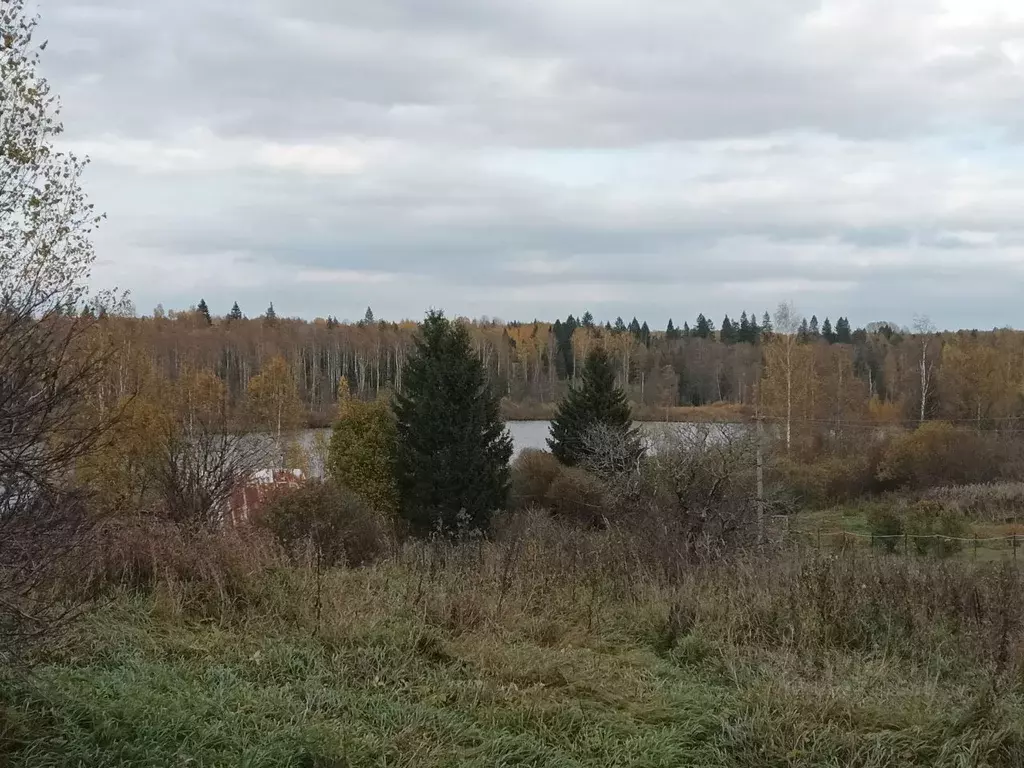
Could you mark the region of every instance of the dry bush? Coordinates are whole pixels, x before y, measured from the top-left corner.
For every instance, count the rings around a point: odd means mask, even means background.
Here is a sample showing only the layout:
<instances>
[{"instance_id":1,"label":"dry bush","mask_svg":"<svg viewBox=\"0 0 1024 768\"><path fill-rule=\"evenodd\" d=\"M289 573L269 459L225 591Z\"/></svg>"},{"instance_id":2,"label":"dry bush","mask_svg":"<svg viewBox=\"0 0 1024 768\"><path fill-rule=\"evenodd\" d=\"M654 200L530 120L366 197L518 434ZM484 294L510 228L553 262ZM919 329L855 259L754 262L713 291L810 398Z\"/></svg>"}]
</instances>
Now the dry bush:
<instances>
[{"instance_id":1,"label":"dry bush","mask_svg":"<svg viewBox=\"0 0 1024 768\"><path fill-rule=\"evenodd\" d=\"M286 551L298 558L311 545L321 567L333 567L339 565L361 566L374 561L390 552L394 545L394 523L388 516L371 508L367 502L349 490L332 482L311 482L302 487L281 492L275 496L256 520L258 526L271 532Z\"/></svg>"},{"instance_id":2,"label":"dry bush","mask_svg":"<svg viewBox=\"0 0 1024 768\"><path fill-rule=\"evenodd\" d=\"M1024 482L1005 481L1004 482L982 483L930 489L923 494L923 500L936 502L946 509L967 518L988 521L998 521L1011 522L1020 519L1024 513Z\"/></svg>"},{"instance_id":3,"label":"dry bush","mask_svg":"<svg viewBox=\"0 0 1024 768\"><path fill-rule=\"evenodd\" d=\"M543 499L553 514L571 521L596 525L601 525L610 511L606 496L606 485L600 478L584 469L575 467L561 467L558 474L551 483Z\"/></svg>"},{"instance_id":4,"label":"dry bush","mask_svg":"<svg viewBox=\"0 0 1024 768\"><path fill-rule=\"evenodd\" d=\"M522 510L544 505L549 488L562 469L561 464L551 452L535 449L525 449L514 460L511 467L510 508Z\"/></svg>"},{"instance_id":5,"label":"dry bush","mask_svg":"<svg viewBox=\"0 0 1024 768\"><path fill-rule=\"evenodd\" d=\"M286 564L280 549L271 536L255 528L227 528L216 531L187 528L168 521L150 518L111 519L98 528L96 543L83 570L87 575L83 583L93 595L99 596L118 589L159 590L174 595L181 610L207 616L223 615L227 612L250 605L257 599L263 575Z\"/></svg>"},{"instance_id":6,"label":"dry bush","mask_svg":"<svg viewBox=\"0 0 1024 768\"><path fill-rule=\"evenodd\" d=\"M807 559L785 559L726 564L693 575L690 588L698 611L697 622L713 632L723 633L738 643L766 650L780 649L821 658L821 653L836 650L863 651L887 658L928 665L938 675L961 676L973 685L979 682L974 664L996 674L994 682L1024 671L1024 603L1019 598L1024 582L1021 573L1010 564L979 566L955 561L896 557L861 558L820 556Z\"/></svg>"},{"instance_id":7,"label":"dry bush","mask_svg":"<svg viewBox=\"0 0 1024 768\"><path fill-rule=\"evenodd\" d=\"M773 463L767 472L772 486L783 488L799 506L822 507L848 501L876 492L880 486L875 476L876 458L870 455L827 456L814 462L801 462L783 458Z\"/></svg>"},{"instance_id":8,"label":"dry bush","mask_svg":"<svg viewBox=\"0 0 1024 768\"><path fill-rule=\"evenodd\" d=\"M982 482L997 479L1001 470L1001 457L996 438L985 436L973 431L960 429L944 422L927 422L915 430L894 437L885 449L876 476L886 487L916 489L945 485Z\"/></svg>"},{"instance_id":9,"label":"dry bush","mask_svg":"<svg viewBox=\"0 0 1024 768\"><path fill-rule=\"evenodd\" d=\"M962 542L958 540L964 537L967 531L967 527L962 516L956 512L946 509L940 504L933 501L923 500L915 503L906 510L904 527L907 534L913 537L915 550L920 554L933 554L943 557L954 554L962 549Z\"/></svg>"},{"instance_id":10,"label":"dry bush","mask_svg":"<svg viewBox=\"0 0 1024 768\"><path fill-rule=\"evenodd\" d=\"M648 453L633 472L621 472L609 480L610 494L617 511L615 519L640 526L656 546L659 539L671 539L673 551L682 548L692 559L717 556L754 540L757 515L756 475L757 434L728 425L700 424L665 428L651 439Z\"/></svg>"}]
</instances>

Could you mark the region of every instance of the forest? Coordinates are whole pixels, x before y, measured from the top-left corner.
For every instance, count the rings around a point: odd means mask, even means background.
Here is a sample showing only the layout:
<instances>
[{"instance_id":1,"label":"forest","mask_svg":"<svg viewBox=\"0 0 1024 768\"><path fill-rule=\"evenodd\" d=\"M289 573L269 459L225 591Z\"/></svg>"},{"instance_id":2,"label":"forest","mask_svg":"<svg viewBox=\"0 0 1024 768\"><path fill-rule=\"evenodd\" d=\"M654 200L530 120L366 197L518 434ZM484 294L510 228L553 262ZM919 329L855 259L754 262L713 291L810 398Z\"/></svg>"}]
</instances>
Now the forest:
<instances>
[{"instance_id":1,"label":"forest","mask_svg":"<svg viewBox=\"0 0 1024 768\"><path fill-rule=\"evenodd\" d=\"M507 418L545 418L573 384L590 349L605 346L617 364L617 383L625 390L638 418L652 420L702 418L700 411L677 410L726 403L718 418L783 417L785 372L789 371L793 421L841 424L912 423L933 419L970 424L984 429L1012 427L1024 411L1024 333L1011 330L936 332L925 319L908 329L883 322L852 330L847 318L799 317L796 309L784 304L785 313L742 314L734 323L727 314L718 327L701 313L694 322L653 331L647 322L595 322L589 311L552 322L508 323L487 319L464 319L492 387L501 394ZM160 307L151 316L135 317L130 302L110 302L105 319L110 341L121 349L115 392L122 394L138 365L174 381L186 370L214 372L227 388L229 404L241 413L250 383L273 358L286 361L310 424L329 425L335 413L342 379L356 398L371 399L400 388L417 323L379 321L368 308L364 320L344 325L332 317L309 321L277 317L272 306L260 317L248 320L236 305L225 317L212 317L204 300L195 309L166 312ZM793 326L784 333L775 331L779 320Z\"/></svg>"}]
</instances>

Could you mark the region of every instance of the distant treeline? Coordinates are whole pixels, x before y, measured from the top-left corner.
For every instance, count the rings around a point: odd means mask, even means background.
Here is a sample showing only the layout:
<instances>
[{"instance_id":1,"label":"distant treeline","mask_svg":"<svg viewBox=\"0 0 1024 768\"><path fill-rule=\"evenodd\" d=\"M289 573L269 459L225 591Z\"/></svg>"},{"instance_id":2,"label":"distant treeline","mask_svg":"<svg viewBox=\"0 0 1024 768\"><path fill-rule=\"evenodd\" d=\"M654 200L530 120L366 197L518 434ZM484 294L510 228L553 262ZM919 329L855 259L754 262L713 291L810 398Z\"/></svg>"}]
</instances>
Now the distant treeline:
<instances>
[{"instance_id":1,"label":"distant treeline","mask_svg":"<svg viewBox=\"0 0 1024 768\"><path fill-rule=\"evenodd\" d=\"M502 394L510 411L520 415L542 414L565 394L593 345L606 345L616 362L619 382L640 414L655 417L660 409L726 403L781 417L780 384L786 380L786 418L840 422L950 420L989 425L1024 416L1024 333L1010 331L913 332L878 323L854 331L847 319L785 317L786 329L777 328L777 315L742 312L736 320L726 315L718 326L702 314L693 321L656 330L637 318L599 323L587 312L553 322L509 323L487 320L465 320L493 385ZM157 311L150 317L109 316L110 333L137 362L140 358L163 376L174 380L185 370L211 370L225 382L231 406L243 403L249 382L272 357L286 359L294 375L300 397L314 423L326 423L336 411L339 384L345 379L352 395L368 399L402 386L403 367L414 345L416 322L391 323L375 319L370 309L359 323L342 323L332 317L310 321L278 317L272 308L256 319L247 319L236 305L228 315L214 318L203 301L194 309L178 312ZM112 385L122 390L129 376L126 367L121 382Z\"/></svg>"}]
</instances>

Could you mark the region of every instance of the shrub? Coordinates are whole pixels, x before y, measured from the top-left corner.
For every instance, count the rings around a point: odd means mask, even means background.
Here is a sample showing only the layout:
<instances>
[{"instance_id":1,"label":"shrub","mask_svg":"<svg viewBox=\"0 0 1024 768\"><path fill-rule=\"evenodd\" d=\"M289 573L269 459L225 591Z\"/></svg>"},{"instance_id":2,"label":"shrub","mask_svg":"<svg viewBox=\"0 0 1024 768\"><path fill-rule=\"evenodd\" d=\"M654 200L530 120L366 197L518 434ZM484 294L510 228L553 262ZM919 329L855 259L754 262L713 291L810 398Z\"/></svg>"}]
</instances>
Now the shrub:
<instances>
[{"instance_id":1,"label":"shrub","mask_svg":"<svg viewBox=\"0 0 1024 768\"><path fill-rule=\"evenodd\" d=\"M393 414L385 401L364 402L353 399L343 392L337 421L333 427L326 464L327 475L337 483L352 490L379 510L390 513L397 511L397 490L395 476L396 426Z\"/></svg>"},{"instance_id":2,"label":"shrub","mask_svg":"<svg viewBox=\"0 0 1024 768\"><path fill-rule=\"evenodd\" d=\"M226 528L214 531L189 527L150 517L110 519L98 529L94 546L90 548L87 564L75 574L82 574L80 587L95 596L103 595L112 588L147 590L159 588L173 597L180 610L205 616L222 616L236 608L243 608L257 600L260 587L258 576L284 563L277 543L264 531L251 528Z\"/></svg>"},{"instance_id":3,"label":"shrub","mask_svg":"<svg viewBox=\"0 0 1024 768\"><path fill-rule=\"evenodd\" d=\"M1024 507L1024 482L996 482L964 485L931 489L924 494L923 499L937 502L945 509L965 517L990 521L1012 522L1020 518Z\"/></svg>"},{"instance_id":4,"label":"shrub","mask_svg":"<svg viewBox=\"0 0 1024 768\"><path fill-rule=\"evenodd\" d=\"M915 489L962 483L982 482L996 478L999 472L999 460L992 441L972 431L960 429L944 422L928 422L913 431L899 435L892 439L884 452L877 473L878 480L890 487Z\"/></svg>"},{"instance_id":5,"label":"shrub","mask_svg":"<svg viewBox=\"0 0 1024 768\"><path fill-rule=\"evenodd\" d=\"M920 554L934 553L942 558L954 554L962 549L962 542L955 540L963 537L966 531L966 526L961 516L933 501L919 501L909 508L906 519L906 529L908 534L913 537L916 551Z\"/></svg>"},{"instance_id":6,"label":"shrub","mask_svg":"<svg viewBox=\"0 0 1024 768\"><path fill-rule=\"evenodd\" d=\"M886 506L875 506L868 511L867 522L869 530L874 537L878 537L878 545L890 552L894 552L899 542L899 537L904 536L904 525L901 515L890 507Z\"/></svg>"},{"instance_id":7,"label":"shrub","mask_svg":"<svg viewBox=\"0 0 1024 768\"><path fill-rule=\"evenodd\" d=\"M330 482L312 482L298 489L284 492L274 498L257 520L259 525L272 531L282 546L294 557L301 553L305 547L312 546L326 568L343 564L358 566L372 562L391 550L394 537L390 519L370 507L368 503L350 490Z\"/></svg>"},{"instance_id":8,"label":"shrub","mask_svg":"<svg viewBox=\"0 0 1024 768\"><path fill-rule=\"evenodd\" d=\"M545 500L552 513L571 520L593 524L599 524L605 517L607 510L606 506L605 487L599 478L583 469L568 467L562 467L548 489Z\"/></svg>"},{"instance_id":9,"label":"shrub","mask_svg":"<svg viewBox=\"0 0 1024 768\"><path fill-rule=\"evenodd\" d=\"M527 449L522 451L512 464L511 473L510 506L514 509L525 509L544 505L547 493L552 483L562 470L562 466L555 456L549 452L535 449Z\"/></svg>"},{"instance_id":10,"label":"shrub","mask_svg":"<svg viewBox=\"0 0 1024 768\"><path fill-rule=\"evenodd\" d=\"M876 491L878 486L875 476L874 464L871 455L863 456L841 456L830 457L811 463L806 463L785 459L779 461L774 470L775 479L801 503L808 506L821 507L845 502Z\"/></svg>"}]
</instances>

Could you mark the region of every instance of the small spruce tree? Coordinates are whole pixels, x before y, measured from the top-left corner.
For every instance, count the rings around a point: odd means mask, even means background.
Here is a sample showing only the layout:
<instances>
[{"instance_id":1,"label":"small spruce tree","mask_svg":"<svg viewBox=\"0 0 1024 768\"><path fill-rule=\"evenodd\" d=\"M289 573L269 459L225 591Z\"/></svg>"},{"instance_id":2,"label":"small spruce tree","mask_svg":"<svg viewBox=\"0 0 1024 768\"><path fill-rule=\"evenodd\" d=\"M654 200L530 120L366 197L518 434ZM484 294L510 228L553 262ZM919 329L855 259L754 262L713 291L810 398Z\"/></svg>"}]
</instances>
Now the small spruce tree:
<instances>
[{"instance_id":1,"label":"small spruce tree","mask_svg":"<svg viewBox=\"0 0 1024 768\"><path fill-rule=\"evenodd\" d=\"M513 450L512 440L501 418L499 398L490 390L481 361L473 351L468 330L463 324L450 322L442 313L432 311L426 318L415 341L415 350L403 373L403 392L396 396L394 406L397 422L396 475L400 513L419 536L439 530L449 535L461 531L486 529L492 513L506 505L510 476L509 463Z\"/></svg>"},{"instance_id":2,"label":"small spruce tree","mask_svg":"<svg viewBox=\"0 0 1024 768\"><path fill-rule=\"evenodd\" d=\"M551 425L548 445L552 452L564 465L575 466L586 462L588 455L586 442L589 433L595 426L602 425L621 435L624 453L631 458L641 455L642 449L638 433L633 425L629 403L623 390L616 386L616 368L608 354L601 346L592 350L587 356L580 386L571 390L560 404Z\"/></svg>"},{"instance_id":3,"label":"small spruce tree","mask_svg":"<svg viewBox=\"0 0 1024 768\"><path fill-rule=\"evenodd\" d=\"M237 302L235 302L227 318L232 321L238 320L242 320L243 316L239 306Z\"/></svg>"},{"instance_id":4,"label":"small spruce tree","mask_svg":"<svg viewBox=\"0 0 1024 768\"><path fill-rule=\"evenodd\" d=\"M204 299L201 299L197 306L197 312L204 321L207 326L212 325L212 318L207 304Z\"/></svg>"}]
</instances>

